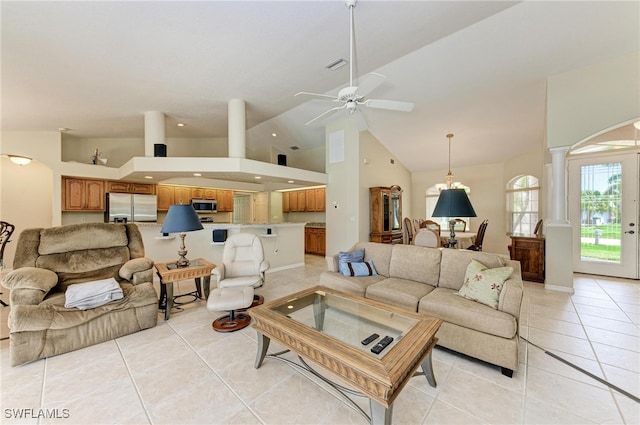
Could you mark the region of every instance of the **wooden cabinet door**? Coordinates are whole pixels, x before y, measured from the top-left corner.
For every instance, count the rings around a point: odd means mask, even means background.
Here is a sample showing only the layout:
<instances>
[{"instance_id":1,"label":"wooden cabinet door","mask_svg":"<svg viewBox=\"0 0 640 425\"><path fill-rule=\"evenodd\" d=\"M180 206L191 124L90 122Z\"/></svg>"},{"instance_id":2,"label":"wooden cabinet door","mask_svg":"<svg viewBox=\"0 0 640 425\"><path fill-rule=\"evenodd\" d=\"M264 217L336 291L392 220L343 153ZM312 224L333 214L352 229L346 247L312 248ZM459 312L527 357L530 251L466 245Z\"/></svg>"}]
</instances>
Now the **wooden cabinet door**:
<instances>
[{"instance_id":1,"label":"wooden cabinet door","mask_svg":"<svg viewBox=\"0 0 640 425\"><path fill-rule=\"evenodd\" d=\"M152 184L136 183L130 183L130 189L131 193L136 194L147 194L151 195L156 194L156 185Z\"/></svg>"},{"instance_id":2,"label":"wooden cabinet door","mask_svg":"<svg viewBox=\"0 0 640 425\"><path fill-rule=\"evenodd\" d=\"M204 188L196 187L192 187L191 190L190 194L192 199L205 199L204 196Z\"/></svg>"},{"instance_id":3,"label":"wooden cabinet door","mask_svg":"<svg viewBox=\"0 0 640 425\"><path fill-rule=\"evenodd\" d=\"M292 212L297 212L298 210L298 191L292 191L290 192L289 193L289 211Z\"/></svg>"},{"instance_id":4,"label":"wooden cabinet door","mask_svg":"<svg viewBox=\"0 0 640 425\"><path fill-rule=\"evenodd\" d=\"M315 212L316 210L315 193L314 189L309 189L304 191L305 203L305 207L304 211L311 212Z\"/></svg>"},{"instance_id":5,"label":"wooden cabinet door","mask_svg":"<svg viewBox=\"0 0 640 425\"><path fill-rule=\"evenodd\" d=\"M306 211L306 198L305 191L298 191L298 200L297 198L298 203L297 212L302 212Z\"/></svg>"},{"instance_id":6,"label":"wooden cabinet door","mask_svg":"<svg viewBox=\"0 0 640 425\"><path fill-rule=\"evenodd\" d=\"M326 230L324 229L318 229L317 240L317 253L320 255L325 255L326 251Z\"/></svg>"},{"instance_id":7,"label":"wooden cabinet door","mask_svg":"<svg viewBox=\"0 0 640 425\"><path fill-rule=\"evenodd\" d=\"M217 193L216 189L206 188L205 188L203 192L203 198L201 199L212 200L216 200Z\"/></svg>"},{"instance_id":8,"label":"wooden cabinet door","mask_svg":"<svg viewBox=\"0 0 640 425\"><path fill-rule=\"evenodd\" d=\"M288 212L290 212L290 192L282 192L282 209L283 213Z\"/></svg>"},{"instance_id":9,"label":"wooden cabinet door","mask_svg":"<svg viewBox=\"0 0 640 425\"><path fill-rule=\"evenodd\" d=\"M99 211L105 211L105 188L104 181L92 180L85 180L85 200L86 210Z\"/></svg>"},{"instance_id":10,"label":"wooden cabinet door","mask_svg":"<svg viewBox=\"0 0 640 425\"><path fill-rule=\"evenodd\" d=\"M63 178L64 192L64 210L83 210L85 203L85 189L84 180L71 178Z\"/></svg>"},{"instance_id":11,"label":"wooden cabinet door","mask_svg":"<svg viewBox=\"0 0 640 425\"><path fill-rule=\"evenodd\" d=\"M106 192L113 193L130 193L130 184L126 182L116 181L107 181L106 184Z\"/></svg>"},{"instance_id":12,"label":"wooden cabinet door","mask_svg":"<svg viewBox=\"0 0 640 425\"><path fill-rule=\"evenodd\" d=\"M185 205L190 204L192 198L191 193L191 187L179 186L174 186L174 204L180 204Z\"/></svg>"},{"instance_id":13,"label":"wooden cabinet door","mask_svg":"<svg viewBox=\"0 0 640 425\"><path fill-rule=\"evenodd\" d=\"M315 211L320 212L325 212L326 206L326 192L325 188L319 188L314 190L315 204Z\"/></svg>"},{"instance_id":14,"label":"wooden cabinet door","mask_svg":"<svg viewBox=\"0 0 640 425\"><path fill-rule=\"evenodd\" d=\"M217 189L217 208L218 212L233 212L233 191L229 190L225 190Z\"/></svg>"},{"instance_id":15,"label":"wooden cabinet door","mask_svg":"<svg viewBox=\"0 0 640 425\"><path fill-rule=\"evenodd\" d=\"M158 185L157 188L157 207L158 211L167 211L170 205L174 204L174 186Z\"/></svg>"}]
</instances>

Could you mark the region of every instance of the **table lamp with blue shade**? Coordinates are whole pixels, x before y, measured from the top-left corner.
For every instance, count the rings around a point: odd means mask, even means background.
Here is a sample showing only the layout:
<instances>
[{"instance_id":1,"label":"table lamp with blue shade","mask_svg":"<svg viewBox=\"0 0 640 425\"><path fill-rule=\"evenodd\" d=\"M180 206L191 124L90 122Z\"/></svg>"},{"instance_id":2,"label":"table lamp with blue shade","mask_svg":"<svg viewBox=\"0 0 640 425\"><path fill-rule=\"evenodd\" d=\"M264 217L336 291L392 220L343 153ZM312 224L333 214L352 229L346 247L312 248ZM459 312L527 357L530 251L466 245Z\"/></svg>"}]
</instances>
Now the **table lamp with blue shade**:
<instances>
[{"instance_id":1,"label":"table lamp with blue shade","mask_svg":"<svg viewBox=\"0 0 640 425\"><path fill-rule=\"evenodd\" d=\"M478 217L464 189L446 189L441 191L432 215L434 217L445 217L449 218L450 237L448 241L449 243L449 248L455 248L457 244L457 241L455 237L455 217Z\"/></svg>"},{"instance_id":2,"label":"table lamp with blue shade","mask_svg":"<svg viewBox=\"0 0 640 425\"><path fill-rule=\"evenodd\" d=\"M203 227L196 212L191 204L185 205L172 205L170 206L162 227L161 233L165 234L172 233L179 233L181 238L181 244L178 252L179 258L176 262L177 267L187 267L190 263L186 256L187 252L184 241L187 232L202 230Z\"/></svg>"}]
</instances>

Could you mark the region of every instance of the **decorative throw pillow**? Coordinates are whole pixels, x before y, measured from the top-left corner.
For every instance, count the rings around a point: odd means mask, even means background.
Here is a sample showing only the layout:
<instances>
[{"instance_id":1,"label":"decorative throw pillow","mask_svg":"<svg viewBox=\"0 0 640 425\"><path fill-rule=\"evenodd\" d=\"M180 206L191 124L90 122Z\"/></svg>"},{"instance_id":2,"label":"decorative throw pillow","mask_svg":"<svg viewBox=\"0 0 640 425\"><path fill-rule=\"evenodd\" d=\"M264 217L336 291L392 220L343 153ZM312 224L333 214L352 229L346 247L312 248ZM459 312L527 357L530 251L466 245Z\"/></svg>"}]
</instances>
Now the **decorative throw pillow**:
<instances>
[{"instance_id":1,"label":"decorative throw pillow","mask_svg":"<svg viewBox=\"0 0 640 425\"><path fill-rule=\"evenodd\" d=\"M457 294L468 299L482 303L491 307L497 310L501 290L505 282L513 272L513 267L505 267L490 269L481 263L472 259L467 268L463 285Z\"/></svg>"},{"instance_id":2,"label":"decorative throw pillow","mask_svg":"<svg viewBox=\"0 0 640 425\"><path fill-rule=\"evenodd\" d=\"M373 265L373 260L369 260L366 262L346 262L340 264L340 271L344 276L353 277L372 276L376 276L377 273Z\"/></svg>"},{"instance_id":3,"label":"decorative throw pillow","mask_svg":"<svg viewBox=\"0 0 640 425\"><path fill-rule=\"evenodd\" d=\"M338 265L339 269L342 264L348 262L364 262L364 257L365 249L359 249L353 251L343 252L339 252L338 259Z\"/></svg>"}]
</instances>

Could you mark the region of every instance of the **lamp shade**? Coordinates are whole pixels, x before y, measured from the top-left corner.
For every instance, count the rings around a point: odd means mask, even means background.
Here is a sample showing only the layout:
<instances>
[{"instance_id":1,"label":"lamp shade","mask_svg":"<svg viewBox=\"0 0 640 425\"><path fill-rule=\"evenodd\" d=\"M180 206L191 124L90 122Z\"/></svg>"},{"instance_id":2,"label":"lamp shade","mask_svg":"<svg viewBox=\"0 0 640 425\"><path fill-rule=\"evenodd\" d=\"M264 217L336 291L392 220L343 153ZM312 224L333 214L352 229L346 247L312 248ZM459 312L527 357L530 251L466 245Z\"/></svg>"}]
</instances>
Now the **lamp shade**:
<instances>
[{"instance_id":1,"label":"lamp shade","mask_svg":"<svg viewBox=\"0 0 640 425\"><path fill-rule=\"evenodd\" d=\"M172 205L170 206L162 227L161 233L180 233L194 231L203 229L203 227L196 212L191 204L185 205Z\"/></svg>"},{"instance_id":2,"label":"lamp shade","mask_svg":"<svg viewBox=\"0 0 640 425\"><path fill-rule=\"evenodd\" d=\"M440 192L440 194L432 215L434 217L476 217L477 215L464 189L447 189Z\"/></svg>"}]
</instances>

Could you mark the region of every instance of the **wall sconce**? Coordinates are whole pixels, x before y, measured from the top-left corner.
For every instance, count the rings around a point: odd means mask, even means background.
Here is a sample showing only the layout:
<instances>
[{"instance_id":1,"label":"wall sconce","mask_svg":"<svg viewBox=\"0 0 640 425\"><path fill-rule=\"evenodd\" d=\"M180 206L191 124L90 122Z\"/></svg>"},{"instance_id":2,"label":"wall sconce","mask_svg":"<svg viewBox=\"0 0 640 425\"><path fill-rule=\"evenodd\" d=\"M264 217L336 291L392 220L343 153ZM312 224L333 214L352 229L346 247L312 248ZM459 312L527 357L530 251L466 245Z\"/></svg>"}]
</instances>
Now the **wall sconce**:
<instances>
[{"instance_id":1,"label":"wall sconce","mask_svg":"<svg viewBox=\"0 0 640 425\"><path fill-rule=\"evenodd\" d=\"M12 162L19 165L25 165L29 164L32 160L32 158L24 156L16 155L7 155Z\"/></svg>"}]
</instances>

